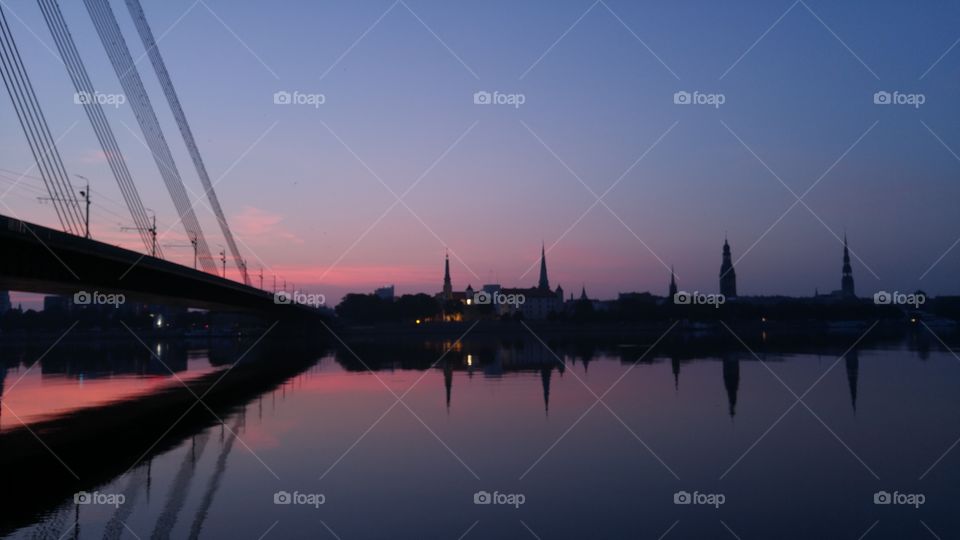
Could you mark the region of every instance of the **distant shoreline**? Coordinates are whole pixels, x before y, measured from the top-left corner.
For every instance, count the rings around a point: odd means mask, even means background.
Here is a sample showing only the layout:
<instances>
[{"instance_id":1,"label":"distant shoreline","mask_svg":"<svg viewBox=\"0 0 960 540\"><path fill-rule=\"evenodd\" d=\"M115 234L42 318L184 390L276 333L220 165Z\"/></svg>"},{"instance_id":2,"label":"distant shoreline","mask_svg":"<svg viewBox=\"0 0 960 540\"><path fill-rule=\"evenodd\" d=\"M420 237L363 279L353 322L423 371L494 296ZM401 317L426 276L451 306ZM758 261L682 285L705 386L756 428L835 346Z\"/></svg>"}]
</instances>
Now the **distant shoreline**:
<instances>
[{"instance_id":1,"label":"distant shoreline","mask_svg":"<svg viewBox=\"0 0 960 540\"><path fill-rule=\"evenodd\" d=\"M914 329L925 328L918 323L895 320L880 320L773 322L747 321L674 321L577 323L544 321L493 321L484 320L475 322L409 323L384 323L368 325L346 325L338 332L342 337L365 338L455 336L467 333L474 335L536 335L570 337L600 337L660 335L667 332L689 336L726 334L730 331L749 333L767 332L783 335L838 335L863 332L875 324L873 331L902 334ZM957 327L943 328L945 335L955 332Z\"/></svg>"},{"instance_id":2,"label":"distant shoreline","mask_svg":"<svg viewBox=\"0 0 960 540\"><path fill-rule=\"evenodd\" d=\"M692 338L735 332L750 335L766 332L771 335L788 336L807 336L859 334L876 324L872 332L903 335L911 331L932 329L939 335L948 336L960 331L960 325L951 321L947 324L894 319L819 321L761 321L737 319L729 321L712 320L614 321L599 322L488 320L453 322L389 322L369 324L336 324L331 327L335 334L344 338L373 339L451 337L455 338L463 334L507 337L536 335L573 338L596 338L658 336L667 332ZM0 346L61 338L65 342L102 342L125 341L130 339L130 332L121 328L108 330L75 328L65 336L60 328L0 333ZM258 328L250 328L237 331L201 334L175 330L139 330L136 336L149 341L180 341L201 345L207 342L221 342L254 339L264 332ZM322 333L328 332L324 327L318 327Z\"/></svg>"}]
</instances>

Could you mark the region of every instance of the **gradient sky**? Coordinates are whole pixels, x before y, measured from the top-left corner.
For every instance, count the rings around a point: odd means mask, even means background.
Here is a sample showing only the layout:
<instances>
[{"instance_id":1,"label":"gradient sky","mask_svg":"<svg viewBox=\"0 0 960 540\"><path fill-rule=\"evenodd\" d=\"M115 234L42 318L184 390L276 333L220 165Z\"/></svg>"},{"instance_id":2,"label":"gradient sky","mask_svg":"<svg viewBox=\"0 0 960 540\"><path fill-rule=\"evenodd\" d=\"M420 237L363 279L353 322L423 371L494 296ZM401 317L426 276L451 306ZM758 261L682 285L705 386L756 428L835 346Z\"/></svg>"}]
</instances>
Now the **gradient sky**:
<instances>
[{"instance_id":1,"label":"gradient sky","mask_svg":"<svg viewBox=\"0 0 960 540\"><path fill-rule=\"evenodd\" d=\"M741 294L809 294L839 289L842 234L850 236L858 294L921 288L932 294L959 294L960 246L945 255L960 235L957 201L960 196L960 76L960 4L946 1L924 2L923 8L894 1L828 2L824 0L662 3L582 0L539 2L366 1L362 2L240 2L225 0L142 1L213 180L254 275L263 264L266 286L274 273L334 300L348 290L366 291L395 282L400 293L441 290L443 248L450 247L455 290L494 281L509 286L533 286L541 240L547 244L551 284L605 298L636 289L664 295L672 263L685 290L715 291L724 234L731 240ZM55 51L35 1L6 0L6 10L53 134L65 134L59 146L69 171L94 180L94 233L94 237L140 250L136 236L118 230L129 221L117 188ZM157 212L161 232L175 224L176 212L141 138L129 105L106 110L146 205ZM81 1L61 4L95 86L104 93L121 90ZM33 164L7 96L0 93L0 190ZM203 191L146 56L138 64L186 184L196 198ZM53 226L54 210L35 201L36 192L18 185L3 200L22 218ZM277 90L325 94L326 102L319 107L273 105ZM477 90L525 94L522 107L474 105ZM877 90L925 94L921 108L872 103ZM725 94L720 108L672 103L677 90ZM123 1L111 2L135 58L144 53ZM225 244L205 203L197 207L211 250ZM175 226L160 242L185 244L183 229ZM167 255L190 265L190 249L169 247ZM787 208L828 170L800 205ZM401 204L389 209L399 196L420 178ZM596 206L593 193L601 194L622 178ZM29 177L21 185L40 186Z\"/></svg>"}]
</instances>

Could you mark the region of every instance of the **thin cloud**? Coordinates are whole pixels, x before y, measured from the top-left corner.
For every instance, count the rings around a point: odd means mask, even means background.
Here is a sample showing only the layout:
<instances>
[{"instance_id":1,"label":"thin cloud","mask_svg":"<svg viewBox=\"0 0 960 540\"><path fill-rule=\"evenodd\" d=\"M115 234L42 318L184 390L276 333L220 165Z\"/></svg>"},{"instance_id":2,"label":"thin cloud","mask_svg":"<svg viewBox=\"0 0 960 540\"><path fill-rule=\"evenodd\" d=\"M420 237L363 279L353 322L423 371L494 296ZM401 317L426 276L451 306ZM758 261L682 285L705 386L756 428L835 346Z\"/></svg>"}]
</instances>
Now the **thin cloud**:
<instances>
[{"instance_id":1,"label":"thin cloud","mask_svg":"<svg viewBox=\"0 0 960 540\"><path fill-rule=\"evenodd\" d=\"M231 219L231 225L236 234L242 238L247 239L247 242L267 240L274 241L280 240L299 244L303 244L304 240L283 224L283 218L280 214L276 214L269 211L251 206L244 206L239 213Z\"/></svg>"}]
</instances>

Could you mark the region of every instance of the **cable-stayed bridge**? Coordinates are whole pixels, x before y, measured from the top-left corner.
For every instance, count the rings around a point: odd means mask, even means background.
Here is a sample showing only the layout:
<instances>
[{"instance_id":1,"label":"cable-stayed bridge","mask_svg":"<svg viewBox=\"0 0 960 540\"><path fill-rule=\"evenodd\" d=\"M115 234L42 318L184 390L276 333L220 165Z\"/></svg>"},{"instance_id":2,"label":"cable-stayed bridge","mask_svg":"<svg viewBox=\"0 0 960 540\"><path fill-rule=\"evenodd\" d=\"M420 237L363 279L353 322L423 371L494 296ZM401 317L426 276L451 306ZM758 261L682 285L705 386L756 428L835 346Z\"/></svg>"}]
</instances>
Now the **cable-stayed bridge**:
<instances>
[{"instance_id":1,"label":"cable-stayed bridge","mask_svg":"<svg viewBox=\"0 0 960 540\"><path fill-rule=\"evenodd\" d=\"M90 237L90 188L77 190L58 149L3 6L0 6L0 75L36 167L34 179L43 183L35 188L54 210L60 230L22 221L1 198L0 221L0 288L45 293L66 293L99 288L157 302L170 302L193 306L304 314L315 310L307 307L274 302L274 293L252 287L247 268L210 179L207 169L166 65L139 0L124 0L204 190L202 195L214 215L227 246L217 260L211 251L194 209L199 200L191 200L153 104L108 0L84 0L84 5L156 165L178 217L175 227L183 229L193 250L194 269L168 261L157 239L156 217L149 214L100 101L94 98L98 90L85 66L57 0L36 0L45 22L77 96L120 191L131 225L123 229L135 231L143 244L144 254L96 241ZM241 282L226 279L227 249ZM20 175L3 194L18 186L27 175Z\"/></svg>"}]
</instances>

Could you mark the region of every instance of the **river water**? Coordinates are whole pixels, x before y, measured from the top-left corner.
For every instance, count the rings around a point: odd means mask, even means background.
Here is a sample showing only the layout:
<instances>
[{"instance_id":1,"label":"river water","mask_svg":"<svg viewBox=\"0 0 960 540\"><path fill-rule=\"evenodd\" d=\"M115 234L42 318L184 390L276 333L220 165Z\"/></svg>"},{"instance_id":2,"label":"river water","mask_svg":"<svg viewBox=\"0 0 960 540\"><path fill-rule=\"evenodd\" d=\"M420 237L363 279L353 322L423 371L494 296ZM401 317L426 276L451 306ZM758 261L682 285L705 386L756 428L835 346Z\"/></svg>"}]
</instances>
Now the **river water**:
<instances>
[{"instance_id":1,"label":"river water","mask_svg":"<svg viewBox=\"0 0 960 540\"><path fill-rule=\"evenodd\" d=\"M645 344L594 346L547 346L538 339L407 343L362 343L318 353L311 366L272 390L238 404L213 425L198 429L124 473L49 507L8 532L11 538L610 538L950 538L960 537L960 449L960 359L937 342L850 347L858 336L845 343L781 352L732 347L716 354L680 349L648 351ZM141 398L159 387L227 368L240 347L214 354L216 347L172 347L165 358L177 376L145 360L107 361L109 346L67 354L68 359L47 358L28 371L29 362L6 362L3 429L110 401Z\"/></svg>"}]
</instances>

